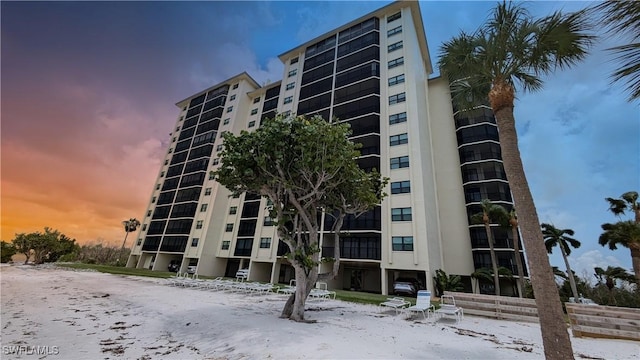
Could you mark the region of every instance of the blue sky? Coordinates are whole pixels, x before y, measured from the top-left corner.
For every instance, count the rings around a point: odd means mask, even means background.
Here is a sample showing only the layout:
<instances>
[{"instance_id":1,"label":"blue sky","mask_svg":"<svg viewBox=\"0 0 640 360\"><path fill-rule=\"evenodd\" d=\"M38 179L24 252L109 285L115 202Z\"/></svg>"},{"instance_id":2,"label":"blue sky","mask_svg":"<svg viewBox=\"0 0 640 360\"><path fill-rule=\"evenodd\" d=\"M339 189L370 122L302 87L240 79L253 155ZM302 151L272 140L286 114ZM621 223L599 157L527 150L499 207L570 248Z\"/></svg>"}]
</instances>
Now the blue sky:
<instances>
[{"instance_id":1,"label":"blue sky","mask_svg":"<svg viewBox=\"0 0 640 360\"><path fill-rule=\"evenodd\" d=\"M15 232L40 230L45 226L53 226L83 242L99 239L116 243L121 239L120 221L132 217L142 217L178 112L175 102L245 70L261 84L280 80L283 67L276 55L389 3L373 1L345 2L274 2L1 2L2 58L2 239L9 240ZM602 49L618 44L622 39L600 39L587 60L570 70L553 74L547 79L543 90L534 94L518 93L515 112L523 160L541 220L574 230L582 245L570 258L577 274L591 276L593 266L621 266L631 270L630 253L625 247L613 252L597 244L601 223L617 221L608 211L604 198L640 188L640 114L637 103L626 103L622 85L610 84L607 76L616 65ZM440 44L462 30L473 31L484 21L495 2L425 1L420 3L432 60L436 64ZM556 10L578 10L590 4L585 2L527 2L531 13L541 16ZM565 268L559 254L553 254L552 264Z\"/></svg>"}]
</instances>

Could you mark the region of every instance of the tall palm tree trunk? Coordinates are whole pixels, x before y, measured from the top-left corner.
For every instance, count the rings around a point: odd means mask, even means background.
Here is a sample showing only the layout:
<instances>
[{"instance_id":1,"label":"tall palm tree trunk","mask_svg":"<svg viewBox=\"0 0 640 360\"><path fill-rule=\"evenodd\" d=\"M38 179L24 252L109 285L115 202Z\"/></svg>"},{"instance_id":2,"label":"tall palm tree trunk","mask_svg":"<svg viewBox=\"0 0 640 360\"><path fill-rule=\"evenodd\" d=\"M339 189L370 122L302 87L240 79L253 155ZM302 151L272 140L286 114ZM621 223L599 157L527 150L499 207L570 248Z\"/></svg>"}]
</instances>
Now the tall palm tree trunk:
<instances>
[{"instance_id":1,"label":"tall palm tree trunk","mask_svg":"<svg viewBox=\"0 0 640 360\"><path fill-rule=\"evenodd\" d=\"M500 289L498 269L496 257L494 248L492 232L491 231L489 222L485 222L485 230L487 235L490 251L490 255L492 264L495 292L495 294L499 296L501 294Z\"/></svg>"},{"instance_id":2,"label":"tall palm tree trunk","mask_svg":"<svg viewBox=\"0 0 640 360\"><path fill-rule=\"evenodd\" d=\"M540 223L524 171L520 155L513 113L513 87L504 94L499 91L504 89L505 85L493 87L489 95L499 131L500 141L504 167L519 215L522 238L530 268L530 276L541 326L541 332L546 359L574 359L571 343L565 322L562 306L540 227Z\"/></svg>"},{"instance_id":3,"label":"tall palm tree trunk","mask_svg":"<svg viewBox=\"0 0 640 360\"><path fill-rule=\"evenodd\" d=\"M631 254L632 261L632 265L634 272L636 278L637 288L640 292L640 244L630 244L629 247Z\"/></svg>"},{"instance_id":4,"label":"tall palm tree trunk","mask_svg":"<svg viewBox=\"0 0 640 360\"><path fill-rule=\"evenodd\" d=\"M570 267L570 265L565 251L562 245L560 245L561 254L562 254L564 262L565 262L567 275L568 277L574 298L577 302L579 298L579 295L577 289L573 272Z\"/></svg>"},{"instance_id":5,"label":"tall palm tree trunk","mask_svg":"<svg viewBox=\"0 0 640 360\"><path fill-rule=\"evenodd\" d=\"M514 243L513 247L514 247L516 265L517 267L518 277L517 281L518 281L519 290L518 291L519 297L523 297L523 292L525 288L524 283L524 267L522 263L522 259L521 258L519 244L518 225L516 221L514 225L512 222L512 235Z\"/></svg>"}]
</instances>

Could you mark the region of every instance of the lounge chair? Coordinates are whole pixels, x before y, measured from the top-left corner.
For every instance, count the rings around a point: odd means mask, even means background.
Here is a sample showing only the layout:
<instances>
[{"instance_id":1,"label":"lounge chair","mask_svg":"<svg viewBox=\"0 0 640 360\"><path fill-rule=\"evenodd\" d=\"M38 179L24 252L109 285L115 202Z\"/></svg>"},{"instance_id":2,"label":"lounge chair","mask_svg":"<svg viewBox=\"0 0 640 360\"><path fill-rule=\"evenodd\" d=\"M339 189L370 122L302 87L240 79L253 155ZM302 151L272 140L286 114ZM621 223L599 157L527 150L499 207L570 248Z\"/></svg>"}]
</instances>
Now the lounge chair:
<instances>
[{"instance_id":1,"label":"lounge chair","mask_svg":"<svg viewBox=\"0 0 640 360\"><path fill-rule=\"evenodd\" d=\"M277 292L277 293L281 294L290 295L296 292L296 281L295 279L291 279L289 285L287 285L278 289Z\"/></svg>"},{"instance_id":2,"label":"lounge chair","mask_svg":"<svg viewBox=\"0 0 640 360\"><path fill-rule=\"evenodd\" d=\"M422 313L425 319L429 319L429 313L435 311L435 306L431 304L431 292L427 290L418 290L417 296L416 305L408 307L405 310L409 315L410 318L414 313Z\"/></svg>"},{"instance_id":3,"label":"lounge chair","mask_svg":"<svg viewBox=\"0 0 640 360\"><path fill-rule=\"evenodd\" d=\"M439 319L440 318L447 315L453 315L458 323L464 316L462 308L456 306L454 297L450 295L443 295L440 299L440 308L434 312L439 315Z\"/></svg>"},{"instance_id":4,"label":"lounge chair","mask_svg":"<svg viewBox=\"0 0 640 360\"><path fill-rule=\"evenodd\" d=\"M399 297L394 297L392 298L387 298L387 301L383 302L379 304L380 308L385 307L390 307L396 310L396 314L401 310L411 305L411 303Z\"/></svg>"},{"instance_id":5,"label":"lounge chair","mask_svg":"<svg viewBox=\"0 0 640 360\"><path fill-rule=\"evenodd\" d=\"M335 299L336 295L336 291L330 291L329 292L327 283L323 282L317 282L316 287L311 290L309 296L312 298L327 300L330 299Z\"/></svg>"}]
</instances>

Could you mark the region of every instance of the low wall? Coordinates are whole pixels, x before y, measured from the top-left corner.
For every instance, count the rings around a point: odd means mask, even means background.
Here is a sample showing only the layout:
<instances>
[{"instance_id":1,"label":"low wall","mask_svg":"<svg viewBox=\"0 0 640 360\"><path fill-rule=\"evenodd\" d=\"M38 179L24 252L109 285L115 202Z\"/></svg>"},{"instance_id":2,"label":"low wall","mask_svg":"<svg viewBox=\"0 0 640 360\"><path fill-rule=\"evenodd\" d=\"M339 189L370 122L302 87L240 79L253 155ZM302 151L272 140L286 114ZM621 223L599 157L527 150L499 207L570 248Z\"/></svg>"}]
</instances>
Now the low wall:
<instances>
[{"instance_id":1,"label":"low wall","mask_svg":"<svg viewBox=\"0 0 640 360\"><path fill-rule=\"evenodd\" d=\"M479 294L452 292L445 291L445 295L450 295L454 297L456 305L463 308L465 314L478 315L497 319L501 319L532 322L539 322L537 308L534 299Z\"/></svg>"},{"instance_id":2,"label":"low wall","mask_svg":"<svg viewBox=\"0 0 640 360\"><path fill-rule=\"evenodd\" d=\"M565 303L570 321L573 335L576 337L596 337L635 340L640 341L640 309L605 306L598 306L570 303Z\"/></svg>"}]
</instances>

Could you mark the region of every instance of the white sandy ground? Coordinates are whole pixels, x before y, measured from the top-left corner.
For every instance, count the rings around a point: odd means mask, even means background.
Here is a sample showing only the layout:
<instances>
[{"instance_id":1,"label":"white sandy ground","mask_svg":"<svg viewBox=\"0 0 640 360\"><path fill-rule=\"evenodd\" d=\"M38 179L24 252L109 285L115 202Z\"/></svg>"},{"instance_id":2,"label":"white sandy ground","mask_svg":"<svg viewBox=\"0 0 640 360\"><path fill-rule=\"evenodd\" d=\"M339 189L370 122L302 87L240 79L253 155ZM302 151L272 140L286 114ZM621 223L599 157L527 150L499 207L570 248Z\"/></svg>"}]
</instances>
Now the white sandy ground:
<instances>
[{"instance_id":1,"label":"white sandy ground","mask_svg":"<svg viewBox=\"0 0 640 360\"><path fill-rule=\"evenodd\" d=\"M1 290L1 359L539 359L544 358L539 325L466 316L458 325L453 319L424 320L421 315L410 320L391 311L380 312L377 306L334 301L308 301L306 318L317 323L298 323L278 318L285 301L284 295L250 295L172 287L165 284L166 280L67 270L51 267L14 266L0 266ZM571 338L576 359L640 359L640 343L632 341L579 338Z\"/></svg>"}]
</instances>

